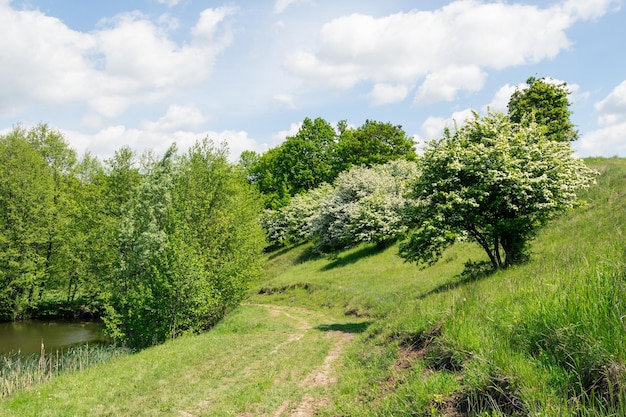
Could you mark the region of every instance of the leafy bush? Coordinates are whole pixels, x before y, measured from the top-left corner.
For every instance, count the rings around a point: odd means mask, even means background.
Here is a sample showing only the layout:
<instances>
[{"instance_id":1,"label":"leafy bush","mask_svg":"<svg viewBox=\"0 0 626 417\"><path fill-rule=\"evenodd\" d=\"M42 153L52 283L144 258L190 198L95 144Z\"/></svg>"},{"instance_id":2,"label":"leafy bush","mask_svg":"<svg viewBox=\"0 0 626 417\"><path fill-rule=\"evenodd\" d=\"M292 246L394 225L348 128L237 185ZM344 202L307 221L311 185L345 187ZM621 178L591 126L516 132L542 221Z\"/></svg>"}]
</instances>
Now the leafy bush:
<instances>
[{"instance_id":1,"label":"leafy bush","mask_svg":"<svg viewBox=\"0 0 626 417\"><path fill-rule=\"evenodd\" d=\"M104 321L110 334L132 347L145 347L185 333L202 331L215 324L224 314L241 300L251 278L259 272L259 260L264 243L263 234L258 221L260 210L259 199L241 173L228 164L225 149L216 149L207 141L193 147L186 156L176 159L172 148L160 162L155 165L137 188L118 231L120 251L119 265L110 284Z\"/></svg>"},{"instance_id":2,"label":"leafy bush","mask_svg":"<svg viewBox=\"0 0 626 417\"><path fill-rule=\"evenodd\" d=\"M413 179L417 174L417 164L403 160L395 160L382 165L376 165L371 168L356 167L339 175L335 183L335 188L328 198L321 204L319 215L312 219L312 233L316 241L316 249L322 251L335 250L352 246L361 243L373 243L384 245L397 239L407 231L403 213L405 202L404 194L409 180Z\"/></svg>"},{"instance_id":3,"label":"leafy bush","mask_svg":"<svg viewBox=\"0 0 626 417\"><path fill-rule=\"evenodd\" d=\"M268 244L272 248L293 244L311 239L311 233L312 221L318 214L322 203L332 191L332 187L326 183L321 186L303 194L297 195L293 197L288 205L275 210L266 210L262 219L262 223L266 231Z\"/></svg>"}]
</instances>

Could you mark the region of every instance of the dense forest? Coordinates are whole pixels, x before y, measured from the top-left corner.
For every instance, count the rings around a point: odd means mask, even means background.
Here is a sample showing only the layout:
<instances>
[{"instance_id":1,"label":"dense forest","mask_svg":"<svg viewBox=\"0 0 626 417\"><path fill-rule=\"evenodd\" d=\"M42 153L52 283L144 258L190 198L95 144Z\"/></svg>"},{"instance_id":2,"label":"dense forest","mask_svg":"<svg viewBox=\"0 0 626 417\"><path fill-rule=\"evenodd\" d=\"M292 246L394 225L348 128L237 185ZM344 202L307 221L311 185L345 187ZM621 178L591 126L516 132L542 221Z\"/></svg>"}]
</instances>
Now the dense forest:
<instances>
[{"instance_id":1,"label":"dense forest","mask_svg":"<svg viewBox=\"0 0 626 417\"><path fill-rule=\"evenodd\" d=\"M538 229L557 214L577 204L576 192L592 183L595 174L574 156L569 143L578 136L570 120L567 85L530 77L527 89L519 90L511 97L508 113L477 114L463 126L429 143L421 157L401 126L368 120L361 127L351 127L344 120L335 127L323 119L305 119L298 133L261 155L246 150L235 165L228 160L228 149L205 139L180 155L174 145L162 156L138 155L125 146L104 162L88 154L78 158L60 132L43 124L28 130L18 126L0 140L0 321L87 312L100 314L110 335L132 347L146 347L189 332L198 332L211 327L242 300L249 282L260 272L263 249L312 240L318 252L331 252L367 241L382 246L401 240L400 256L422 265L436 261L446 247L459 240L476 241L488 255L493 268L505 268L526 258L528 245Z\"/></svg>"}]
</instances>

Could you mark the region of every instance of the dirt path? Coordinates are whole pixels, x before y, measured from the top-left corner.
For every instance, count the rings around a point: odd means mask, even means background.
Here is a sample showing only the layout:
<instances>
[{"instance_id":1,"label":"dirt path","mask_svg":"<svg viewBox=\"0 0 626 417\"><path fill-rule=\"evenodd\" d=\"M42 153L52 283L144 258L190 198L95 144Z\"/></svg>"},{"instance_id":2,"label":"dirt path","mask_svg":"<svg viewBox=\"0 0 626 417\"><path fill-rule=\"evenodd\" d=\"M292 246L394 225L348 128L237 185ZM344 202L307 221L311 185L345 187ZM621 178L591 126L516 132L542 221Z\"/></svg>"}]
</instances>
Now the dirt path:
<instances>
[{"instance_id":1,"label":"dirt path","mask_svg":"<svg viewBox=\"0 0 626 417\"><path fill-rule=\"evenodd\" d=\"M248 304L241 307L266 310L267 315L257 316L256 320L269 321L267 336L260 339L256 336L248 341L244 339L239 347L241 353L232 367L224 368L223 374L231 374L212 381L213 388L208 389L204 398L180 409L178 417L197 417L224 410L225 403L219 409L215 402L224 400L225 396L231 395L239 401L247 389L251 391L250 403L236 405L248 411L238 413L236 417L309 417L330 404L331 385L336 383L335 365L355 334L343 330L342 318L320 311L291 306L268 304ZM265 395L255 400L253 396L259 396L262 391ZM259 391L257 383L266 385Z\"/></svg>"},{"instance_id":2,"label":"dirt path","mask_svg":"<svg viewBox=\"0 0 626 417\"><path fill-rule=\"evenodd\" d=\"M332 366L342 353L347 342L353 338L352 334L335 331L327 335L334 339L334 344L328 353L322 365L316 369L311 373L302 381L301 386L305 388L321 387L326 387L337 382L333 374ZM317 399L310 394L306 394L302 400L289 415L295 417L304 417L313 416L318 409L328 405L328 398L325 394L325 398ZM273 417L279 417L284 414L278 413ZM323 390L328 395L328 389Z\"/></svg>"},{"instance_id":3,"label":"dirt path","mask_svg":"<svg viewBox=\"0 0 626 417\"><path fill-rule=\"evenodd\" d=\"M337 331L326 332L324 337L332 339L332 344L322 364L309 373L298 385L305 390L305 394L299 403L293 403L287 399L276 411L271 417L306 417L313 416L316 411L329 404L328 387L337 382L333 372L333 365L343 352L348 342L354 338L353 334ZM295 327L296 331L284 342L276 346L272 353L278 353L284 345L300 340L308 330L314 329L309 320L300 317L296 317L290 313L291 307L271 305L261 305L268 308L270 316L284 315L292 319L297 323ZM318 387L323 387L323 396L315 395ZM307 310L297 309L300 313Z\"/></svg>"}]
</instances>

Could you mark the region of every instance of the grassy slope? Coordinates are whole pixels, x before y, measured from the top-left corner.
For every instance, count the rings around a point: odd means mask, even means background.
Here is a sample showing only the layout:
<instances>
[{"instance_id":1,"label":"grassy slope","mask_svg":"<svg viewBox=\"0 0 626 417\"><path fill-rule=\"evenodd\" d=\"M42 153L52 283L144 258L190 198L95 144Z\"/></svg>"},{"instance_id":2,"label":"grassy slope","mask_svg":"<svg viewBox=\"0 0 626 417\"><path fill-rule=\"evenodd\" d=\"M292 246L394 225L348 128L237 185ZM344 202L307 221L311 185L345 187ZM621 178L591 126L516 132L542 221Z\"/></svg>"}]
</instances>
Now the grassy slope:
<instances>
[{"instance_id":1,"label":"grassy slope","mask_svg":"<svg viewBox=\"0 0 626 417\"><path fill-rule=\"evenodd\" d=\"M455 415L497 412L553 415L618 413L625 410L616 400L612 410L591 400L597 392L609 396L622 385L626 360L626 329L621 320L626 314L626 278L624 272L626 233L626 159L590 160L590 165L603 172L598 184L584 196L590 203L553 222L533 243L533 257L530 263L488 276L462 274L466 260L483 261L482 252L472 244L457 244L435 266L421 270L398 259L395 246L380 253L366 246L343 252L333 259L309 257L306 245L274 253L268 259L267 274L246 304L206 335L182 338L83 373L66 376L0 402L0 415L30 416L127 415L206 415L247 416L310 415L314 409L322 415ZM327 386L303 383L327 364L330 352L339 352L340 334L360 334L332 365L338 382Z\"/></svg>"}]
</instances>

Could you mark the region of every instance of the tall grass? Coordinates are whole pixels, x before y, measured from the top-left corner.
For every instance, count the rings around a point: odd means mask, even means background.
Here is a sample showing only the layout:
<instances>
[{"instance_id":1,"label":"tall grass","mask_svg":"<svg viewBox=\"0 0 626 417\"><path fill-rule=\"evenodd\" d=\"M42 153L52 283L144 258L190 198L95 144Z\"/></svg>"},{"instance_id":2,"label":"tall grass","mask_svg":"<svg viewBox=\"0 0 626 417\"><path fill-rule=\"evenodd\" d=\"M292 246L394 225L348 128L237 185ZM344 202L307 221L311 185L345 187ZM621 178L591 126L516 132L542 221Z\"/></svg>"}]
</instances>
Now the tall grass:
<instances>
[{"instance_id":1,"label":"tall grass","mask_svg":"<svg viewBox=\"0 0 626 417\"><path fill-rule=\"evenodd\" d=\"M28 355L24 356L20 353L7 354L0 357L0 397L5 397L32 386L51 379L63 374L78 371L109 362L112 358L128 353L128 349L107 345L96 344L92 345L87 344L71 347L65 350L47 353L42 342L40 354Z\"/></svg>"},{"instance_id":2,"label":"tall grass","mask_svg":"<svg viewBox=\"0 0 626 417\"><path fill-rule=\"evenodd\" d=\"M395 307L386 309L385 319L370 327L367 339L352 351L344 379L337 390L335 403L328 414L361 416L398 415L548 415L552 416L589 415L626 416L626 159L589 159L588 164L602 172L598 184L582 196L588 205L563 215L542 232L532 244L531 262L489 275L472 273L461 274L462 260L481 261L481 254L466 246L458 245L447 252L439 263L423 271L413 273L413 278L422 281L405 288ZM403 278L384 276L395 292Z\"/></svg>"}]
</instances>

